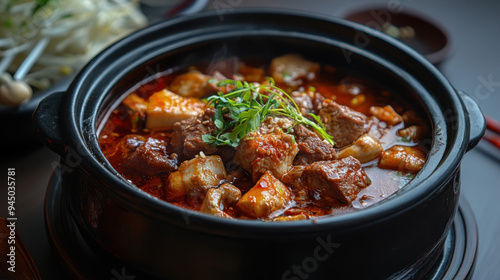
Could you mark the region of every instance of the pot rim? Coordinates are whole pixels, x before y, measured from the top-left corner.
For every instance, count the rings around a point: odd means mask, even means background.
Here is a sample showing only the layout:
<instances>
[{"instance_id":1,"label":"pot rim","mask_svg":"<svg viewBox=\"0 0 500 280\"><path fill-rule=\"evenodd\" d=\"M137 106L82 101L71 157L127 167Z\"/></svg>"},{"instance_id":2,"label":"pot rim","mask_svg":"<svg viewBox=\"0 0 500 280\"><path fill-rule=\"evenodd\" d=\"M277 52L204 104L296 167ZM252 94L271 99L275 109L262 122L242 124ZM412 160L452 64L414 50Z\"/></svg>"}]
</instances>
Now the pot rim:
<instances>
[{"instance_id":1,"label":"pot rim","mask_svg":"<svg viewBox=\"0 0 500 280\"><path fill-rule=\"evenodd\" d=\"M436 128L434 132L429 158L421 172L407 185L387 198L369 207L340 215L326 217L315 219L277 223L268 223L257 220L225 219L179 207L156 198L119 178L108 169L99 157L103 157L102 153L96 152L97 136L92 134L90 144L80 126L81 122L89 121L80 111L77 105L82 85L87 82L87 77L103 59L117 50L154 32L172 26L189 22L201 21L218 16L216 10L161 22L136 32L119 41L96 56L79 74L72 83L63 101L63 112L68 118L62 118L62 127L68 146L79 147L78 153L84 160L80 163L86 173L95 178L106 187L106 191L128 207L161 220L169 220L174 215L177 219L177 225L224 235L229 231L238 231L244 234L251 228L253 232L283 230L304 232L345 228L375 222L409 210L424 202L426 198L431 196L449 179L451 174L458 168L465 152L469 135L469 124L466 118L463 103L449 82L434 66L418 53L395 39L375 30L368 29L366 26L338 18L292 10L252 9L239 9L232 12L225 13L225 17L239 17L251 15L276 15L309 19L361 32L382 43L397 49L418 64L442 86L450 101L448 105L457 113L456 120L457 125L446 143L436 143ZM93 118L94 133L98 120ZM437 106L437 104L426 104L426 106ZM430 167L437 168L432 171ZM209 224L211 229L206 228ZM433 166L428 165L433 162ZM436 147L440 144L441 148Z\"/></svg>"}]
</instances>

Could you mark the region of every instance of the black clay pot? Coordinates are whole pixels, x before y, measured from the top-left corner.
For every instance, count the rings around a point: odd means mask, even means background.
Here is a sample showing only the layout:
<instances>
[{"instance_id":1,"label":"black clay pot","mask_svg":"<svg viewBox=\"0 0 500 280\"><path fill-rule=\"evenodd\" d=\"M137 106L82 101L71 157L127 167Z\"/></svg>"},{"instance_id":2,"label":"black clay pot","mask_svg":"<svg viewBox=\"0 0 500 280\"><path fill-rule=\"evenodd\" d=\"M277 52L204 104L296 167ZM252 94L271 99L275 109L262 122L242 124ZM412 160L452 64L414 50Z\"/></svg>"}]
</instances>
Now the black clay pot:
<instances>
[{"instance_id":1,"label":"black clay pot","mask_svg":"<svg viewBox=\"0 0 500 280\"><path fill-rule=\"evenodd\" d=\"M221 15L216 12L174 19L152 26L131 35L107 49L90 62L75 79L67 92L55 94L42 101L34 115L35 129L44 143L61 155L63 196L81 232L93 246L149 274L171 279L420 279L432 265L441 251L444 239L456 211L460 187L460 162L467 150L473 148L484 133L485 123L479 108L467 95L456 91L436 68L411 49L380 33L344 20L290 11L242 10ZM432 139L427 142L429 157L422 171L405 187L383 201L366 209L342 215L322 219L279 223L223 219L179 208L143 193L125 180L112 168L99 150L96 131L101 119L116 98L136 83L171 67L232 56L268 59L289 52L299 52L309 59L352 70L389 85L405 94L405 98L424 111L433 127Z\"/></svg>"}]
</instances>

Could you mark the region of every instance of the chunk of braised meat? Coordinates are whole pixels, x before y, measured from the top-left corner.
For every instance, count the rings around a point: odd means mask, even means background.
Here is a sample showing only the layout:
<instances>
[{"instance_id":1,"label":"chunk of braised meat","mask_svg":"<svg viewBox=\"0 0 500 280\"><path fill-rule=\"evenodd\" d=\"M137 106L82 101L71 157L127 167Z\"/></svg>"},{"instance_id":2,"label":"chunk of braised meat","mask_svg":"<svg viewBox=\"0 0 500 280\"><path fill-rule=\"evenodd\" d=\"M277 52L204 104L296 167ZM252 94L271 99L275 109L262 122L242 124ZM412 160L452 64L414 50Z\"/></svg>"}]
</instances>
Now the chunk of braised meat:
<instances>
[{"instance_id":1,"label":"chunk of braised meat","mask_svg":"<svg viewBox=\"0 0 500 280\"><path fill-rule=\"evenodd\" d=\"M220 182L226 179L226 171L222 159L218 156L205 156L202 154L190 160L182 162L177 171L171 173L167 179L167 183L164 189L164 195L170 201L186 196L197 197L201 198L205 194L208 189L219 186Z\"/></svg>"},{"instance_id":2,"label":"chunk of braised meat","mask_svg":"<svg viewBox=\"0 0 500 280\"><path fill-rule=\"evenodd\" d=\"M195 70L182 74L176 77L169 86L168 89L183 97L191 97L202 98L220 91L225 93L232 89L232 86L225 86L219 87L218 82L228 79L227 77L215 68L207 70L212 75L207 75ZM237 67L237 61L233 66L232 63L227 64L220 62L230 68L233 67ZM228 72L223 69L220 69L221 71ZM237 77L231 77L235 79Z\"/></svg>"},{"instance_id":3,"label":"chunk of braised meat","mask_svg":"<svg viewBox=\"0 0 500 280\"><path fill-rule=\"evenodd\" d=\"M347 93L353 95L358 95L365 91L366 86L362 85L366 82L361 79L353 77L344 77L340 82L337 89L338 90L344 93Z\"/></svg>"},{"instance_id":4,"label":"chunk of braised meat","mask_svg":"<svg viewBox=\"0 0 500 280\"><path fill-rule=\"evenodd\" d=\"M321 139L317 134L301 124L294 126L293 134L299 149L299 151L295 158L293 162L294 165L305 165L317 161L325 161L332 160L336 159L336 151L333 146L326 142Z\"/></svg>"},{"instance_id":5,"label":"chunk of braised meat","mask_svg":"<svg viewBox=\"0 0 500 280\"><path fill-rule=\"evenodd\" d=\"M381 122L379 119L374 116L371 116L367 118L365 125L365 133L369 135L375 139L380 140L388 133L390 132L390 129L385 122Z\"/></svg>"},{"instance_id":6,"label":"chunk of braised meat","mask_svg":"<svg viewBox=\"0 0 500 280\"><path fill-rule=\"evenodd\" d=\"M144 120L148 103L147 101L140 97L136 93L132 93L127 96L117 108L113 111L112 116L115 120L114 123L119 126L130 127L131 132L135 133L137 131L141 130L144 126ZM113 130L107 125L103 131L105 133L108 129Z\"/></svg>"},{"instance_id":7,"label":"chunk of braised meat","mask_svg":"<svg viewBox=\"0 0 500 280\"><path fill-rule=\"evenodd\" d=\"M178 161L178 155L174 153L168 153L165 141L151 137L146 138L146 137L139 135L126 135L119 143L116 151L113 157L120 157L121 159L119 164L120 168L124 174L143 174L146 176L154 176L171 172L177 169Z\"/></svg>"},{"instance_id":8,"label":"chunk of braised meat","mask_svg":"<svg viewBox=\"0 0 500 280\"><path fill-rule=\"evenodd\" d=\"M293 188L298 187L302 185L302 176L303 172L306 167L306 165L296 165L292 167L282 176L281 181L286 184L295 187Z\"/></svg>"},{"instance_id":9,"label":"chunk of braised meat","mask_svg":"<svg viewBox=\"0 0 500 280\"><path fill-rule=\"evenodd\" d=\"M389 125L393 126L398 124L402 122L403 120L401 116L394 110L392 106L388 105L387 105L383 107L372 106L369 110L370 114L371 114L376 117L380 120L385 122Z\"/></svg>"},{"instance_id":10,"label":"chunk of braised meat","mask_svg":"<svg viewBox=\"0 0 500 280\"><path fill-rule=\"evenodd\" d=\"M308 92L294 91L289 95L298 106L302 115L306 116L310 113L313 112L314 108L313 100L311 96Z\"/></svg>"},{"instance_id":11,"label":"chunk of braised meat","mask_svg":"<svg viewBox=\"0 0 500 280\"><path fill-rule=\"evenodd\" d=\"M216 188L210 188L207 192L202 205L199 212L201 212L209 214L220 217L229 218L233 218L223 210L238 202L241 197L241 191L237 187L229 183L225 183Z\"/></svg>"},{"instance_id":12,"label":"chunk of braised meat","mask_svg":"<svg viewBox=\"0 0 500 280\"><path fill-rule=\"evenodd\" d=\"M171 144L176 147L176 151L187 159L191 159L202 151L206 155L219 154L224 160L232 158L234 153L234 149L227 147L211 147L211 145L202 141L202 135L211 134L216 128L213 119L215 112L214 108L206 108L203 113L200 114L196 117L185 120L175 123Z\"/></svg>"},{"instance_id":13,"label":"chunk of braised meat","mask_svg":"<svg viewBox=\"0 0 500 280\"><path fill-rule=\"evenodd\" d=\"M137 95L136 93L132 93L123 100L122 103L129 108L131 112L131 117L133 129L137 127L134 127L140 119L145 117L148 104L148 102L142 98Z\"/></svg>"},{"instance_id":14,"label":"chunk of braised meat","mask_svg":"<svg viewBox=\"0 0 500 280\"><path fill-rule=\"evenodd\" d=\"M246 171L251 174L253 182L256 182L268 169L275 177L280 178L285 174L292 165L294 159L299 150L293 136L283 132L284 127L274 126L264 121L259 131L248 133L241 141L236 150L234 158L237 164L241 166ZM275 122L280 123L279 117Z\"/></svg>"},{"instance_id":15,"label":"chunk of braised meat","mask_svg":"<svg viewBox=\"0 0 500 280\"><path fill-rule=\"evenodd\" d=\"M326 98L320 93L318 92L314 92L312 95L313 113L318 114L321 107Z\"/></svg>"},{"instance_id":16,"label":"chunk of braised meat","mask_svg":"<svg viewBox=\"0 0 500 280\"><path fill-rule=\"evenodd\" d=\"M307 190L304 184L304 180L302 175L307 165L294 165L284 174L280 180L286 185L292 189L294 193L294 200L298 202L299 201L308 201L308 195Z\"/></svg>"},{"instance_id":17,"label":"chunk of braised meat","mask_svg":"<svg viewBox=\"0 0 500 280\"><path fill-rule=\"evenodd\" d=\"M253 182L251 177L248 172L247 172L242 168L233 160L229 160L225 161L225 167L227 174L227 182L237 186L244 193L246 192L253 187L255 183Z\"/></svg>"},{"instance_id":18,"label":"chunk of braised meat","mask_svg":"<svg viewBox=\"0 0 500 280\"><path fill-rule=\"evenodd\" d=\"M172 82L169 87L170 90L179 95L185 97L195 97L200 98L217 92L217 89L212 86L209 81L212 77L195 70L193 70L181 75L177 76Z\"/></svg>"},{"instance_id":19,"label":"chunk of braised meat","mask_svg":"<svg viewBox=\"0 0 500 280\"><path fill-rule=\"evenodd\" d=\"M336 147L340 148L352 143L364 133L366 117L365 115L349 108L349 107L341 105L327 98L322 104L319 113L322 122L325 126L326 132L332 136Z\"/></svg>"},{"instance_id":20,"label":"chunk of braised meat","mask_svg":"<svg viewBox=\"0 0 500 280\"><path fill-rule=\"evenodd\" d=\"M405 128L398 131L398 135L402 137L406 140L409 141L420 140L424 139L429 136L429 130L427 125L412 125L410 126Z\"/></svg>"},{"instance_id":21,"label":"chunk of braised meat","mask_svg":"<svg viewBox=\"0 0 500 280\"><path fill-rule=\"evenodd\" d=\"M128 95L122 102L125 106L129 107L133 112L137 111L139 112L141 117L144 117L145 115L148 103L147 101L140 97L135 93Z\"/></svg>"},{"instance_id":22,"label":"chunk of braised meat","mask_svg":"<svg viewBox=\"0 0 500 280\"><path fill-rule=\"evenodd\" d=\"M401 116L405 124L405 126L418 125L423 125L426 123L418 114L415 110L408 110L403 113L402 116Z\"/></svg>"},{"instance_id":23,"label":"chunk of braised meat","mask_svg":"<svg viewBox=\"0 0 500 280\"><path fill-rule=\"evenodd\" d=\"M368 134L364 134L357 139L354 143L344 148L338 152L338 158L343 158L351 156L357 159L362 163L365 163L380 157L380 156L384 150L380 142L375 139Z\"/></svg>"},{"instance_id":24,"label":"chunk of braised meat","mask_svg":"<svg viewBox=\"0 0 500 280\"><path fill-rule=\"evenodd\" d=\"M360 162L356 159L352 157L347 157L340 160L326 161L315 162L307 166L304 170L302 175L305 183L304 186L308 189L308 193L311 200L316 200L319 204L334 205L338 200L350 205L356 198L358 193L363 189L370 185L371 181L362 168Z\"/></svg>"},{"instance_id":25,"label":"chunk of braised meat","mask_svg":"<svg viewBox=\"0 0 500 280\"><path fill-rule=\"evenodd\" d=\"M243 80L250 82L260 82L264 80L266 73L263 69L249 66L243 63L240 63L239 73L243 76Z\"/></svg>"},{"instance_id":26,"label":"chunk of braised meat","mask_svg":"<svg viewBox=\"0 0 500 280\"><path fill-rule=\"evenodd\" d=\"M306 80L314 80L318 74L321 66L317 63L309 61L305 59L301 56L296 54L288 54L278 57L274 58L271 62L270 68L270 72L275 81L279 83L283 82L291 86L296 86L302 84Z\"/></svg>"},{"instance_id":27,"label":"chunk of braised meat","mask_svg":"<svg viewBox=\"0 0 500 280\"><path fill-rule=\"evenodd\" d=\"M290 96L298 106L300 110L300 113L306 117L309 117L308 114L311 113L317 114L321 107L322 103L325 99L319 92L309 90L307 91L293 91Z\"/></svg>"},{"instance_id":28,"label":"chunk of braised meat","mask_svg":"<svg viewBox=\"0 0 500 280\"><path fill-rule=\"evenodd\" d=\"M398 131L398 135L402 137L408 141L422 140L426 138L430 137L430 130L424 119L421 118L415 110L406 110L401 116L406 127Z\"/></svg>"},{"instance_id":29,"label":"chunk of braised meat","mask_svg":"<svg viewBox=\"0 0 500 280\"><path fill-rule=\"evenodd\" d=\"M269 171L266 171L260 178L253 188L243 195L239 201L237 202L235 207L245 215L254 218L268 218L270 214L278 210L286 208L292 201L292 194L290 190Z\"/></svg>"},{"instance_id":30,"label":"chunk of braised meat","mask_svg":"<svg viewBox=\"0 0 500 280\"><path fill-rule=\"evenodd\" d=\"M423 151L417 146L413 147L396 145L390 148L383 153L379 163L379 168L391 169L409 173L416 173L421 170L425 162L425 155Z\"/></svg>"},{"instance_id":31,"label":"chunk of braised meat","mask_svg":"<svg viewBox=\"0 0 500 280\"><path fill-rule=\"evenodd\" d=\"M261 134L266 134L275 132L277 130L284 131L288 131L292 128L294 124L293 120L290 119L285 117L267 117L261 124L257 132Z\"/></svg>"}]
</instances>

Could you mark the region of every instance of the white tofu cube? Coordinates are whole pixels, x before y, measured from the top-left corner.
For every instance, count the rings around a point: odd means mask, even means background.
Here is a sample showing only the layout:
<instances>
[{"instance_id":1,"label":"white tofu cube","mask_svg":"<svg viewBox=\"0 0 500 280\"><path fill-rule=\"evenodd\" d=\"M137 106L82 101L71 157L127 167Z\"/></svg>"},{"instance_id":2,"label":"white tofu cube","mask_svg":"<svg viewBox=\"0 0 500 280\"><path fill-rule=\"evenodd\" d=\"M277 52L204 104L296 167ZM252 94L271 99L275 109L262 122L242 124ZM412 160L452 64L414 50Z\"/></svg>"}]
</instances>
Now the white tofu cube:
<instances>
[{"instance_id":1,"label":"white tofu cube","mask_svg":"<svg viewBox=\"0 0 500 280\"><path fill-rule=\"evenodd\" d=\"M190 98L192 97L184 98L166 89L155 93L149 98L149 102L146 113L147 112L146 127L150 129L159 130L172 128L175 123L196 116L203 111L206 105L197 98Z\"/></svg>"}]
</instances>

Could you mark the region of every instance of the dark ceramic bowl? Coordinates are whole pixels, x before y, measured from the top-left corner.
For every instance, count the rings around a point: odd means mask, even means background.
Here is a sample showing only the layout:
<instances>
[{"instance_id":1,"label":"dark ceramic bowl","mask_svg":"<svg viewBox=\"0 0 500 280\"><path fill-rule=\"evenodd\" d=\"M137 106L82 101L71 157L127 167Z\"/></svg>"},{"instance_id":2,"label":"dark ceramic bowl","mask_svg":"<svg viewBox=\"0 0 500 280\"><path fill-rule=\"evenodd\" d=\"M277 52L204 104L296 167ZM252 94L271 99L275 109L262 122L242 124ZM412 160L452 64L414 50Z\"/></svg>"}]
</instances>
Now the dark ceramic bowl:
<instances>
[{"instance_id":1,"label":"dark ceramic bowl","mask_svg":"<svg viewBox=\"0 0 500 280\"><path fill-rule=\"evenodd\" d=\"M345 19L356 22L381 31L386 23L399 27L411 27L415 32L414 36L407 38L397 38L402 42L409 46L421 54L432 63L437 65L443 61L447 56L451 47L451 41L447 31L437 22L433 19L416 11L411 11L395 9L390 9L390 7L367 7L350 12L343 16Z\"/></svg>"},{"instance_id":2,"label":"dark ceramic bowl","mask_svg":"<svg viewBox=\"0 0 500 280\"><path fill-rule=\"evenodd\" d=\"M348 279L419 279L432 266L442 249L444 240L455 214L460 190L460 162L467 150L473 148L484 133L485 123L479 108L467 95L456 91L435 67L412 49L378 32L367 30L364 26L344 20L291 11L237 10L222 16L216 11L162 22L131 35L102 52L82 70L65 93L54 94L41 102L34 115L34 122L37 133L46 145L61 155L63 198L83 236L95 248L152 275L170 279ZM267 59L289 52L298 52L310 59L352 70L389 85L424 112L433 128L432 138L427 143L429 157L423 169L406 187L379 203L363 210L322 219L268 224L260 221L224 219L180 208L150 196L127 182L109 164L99 149L96 130L105 113L117 97L139 82L173 66L193 64L232 56ZM360 46L359 36L366 39Z\"/></svg>"}]
</instances>

